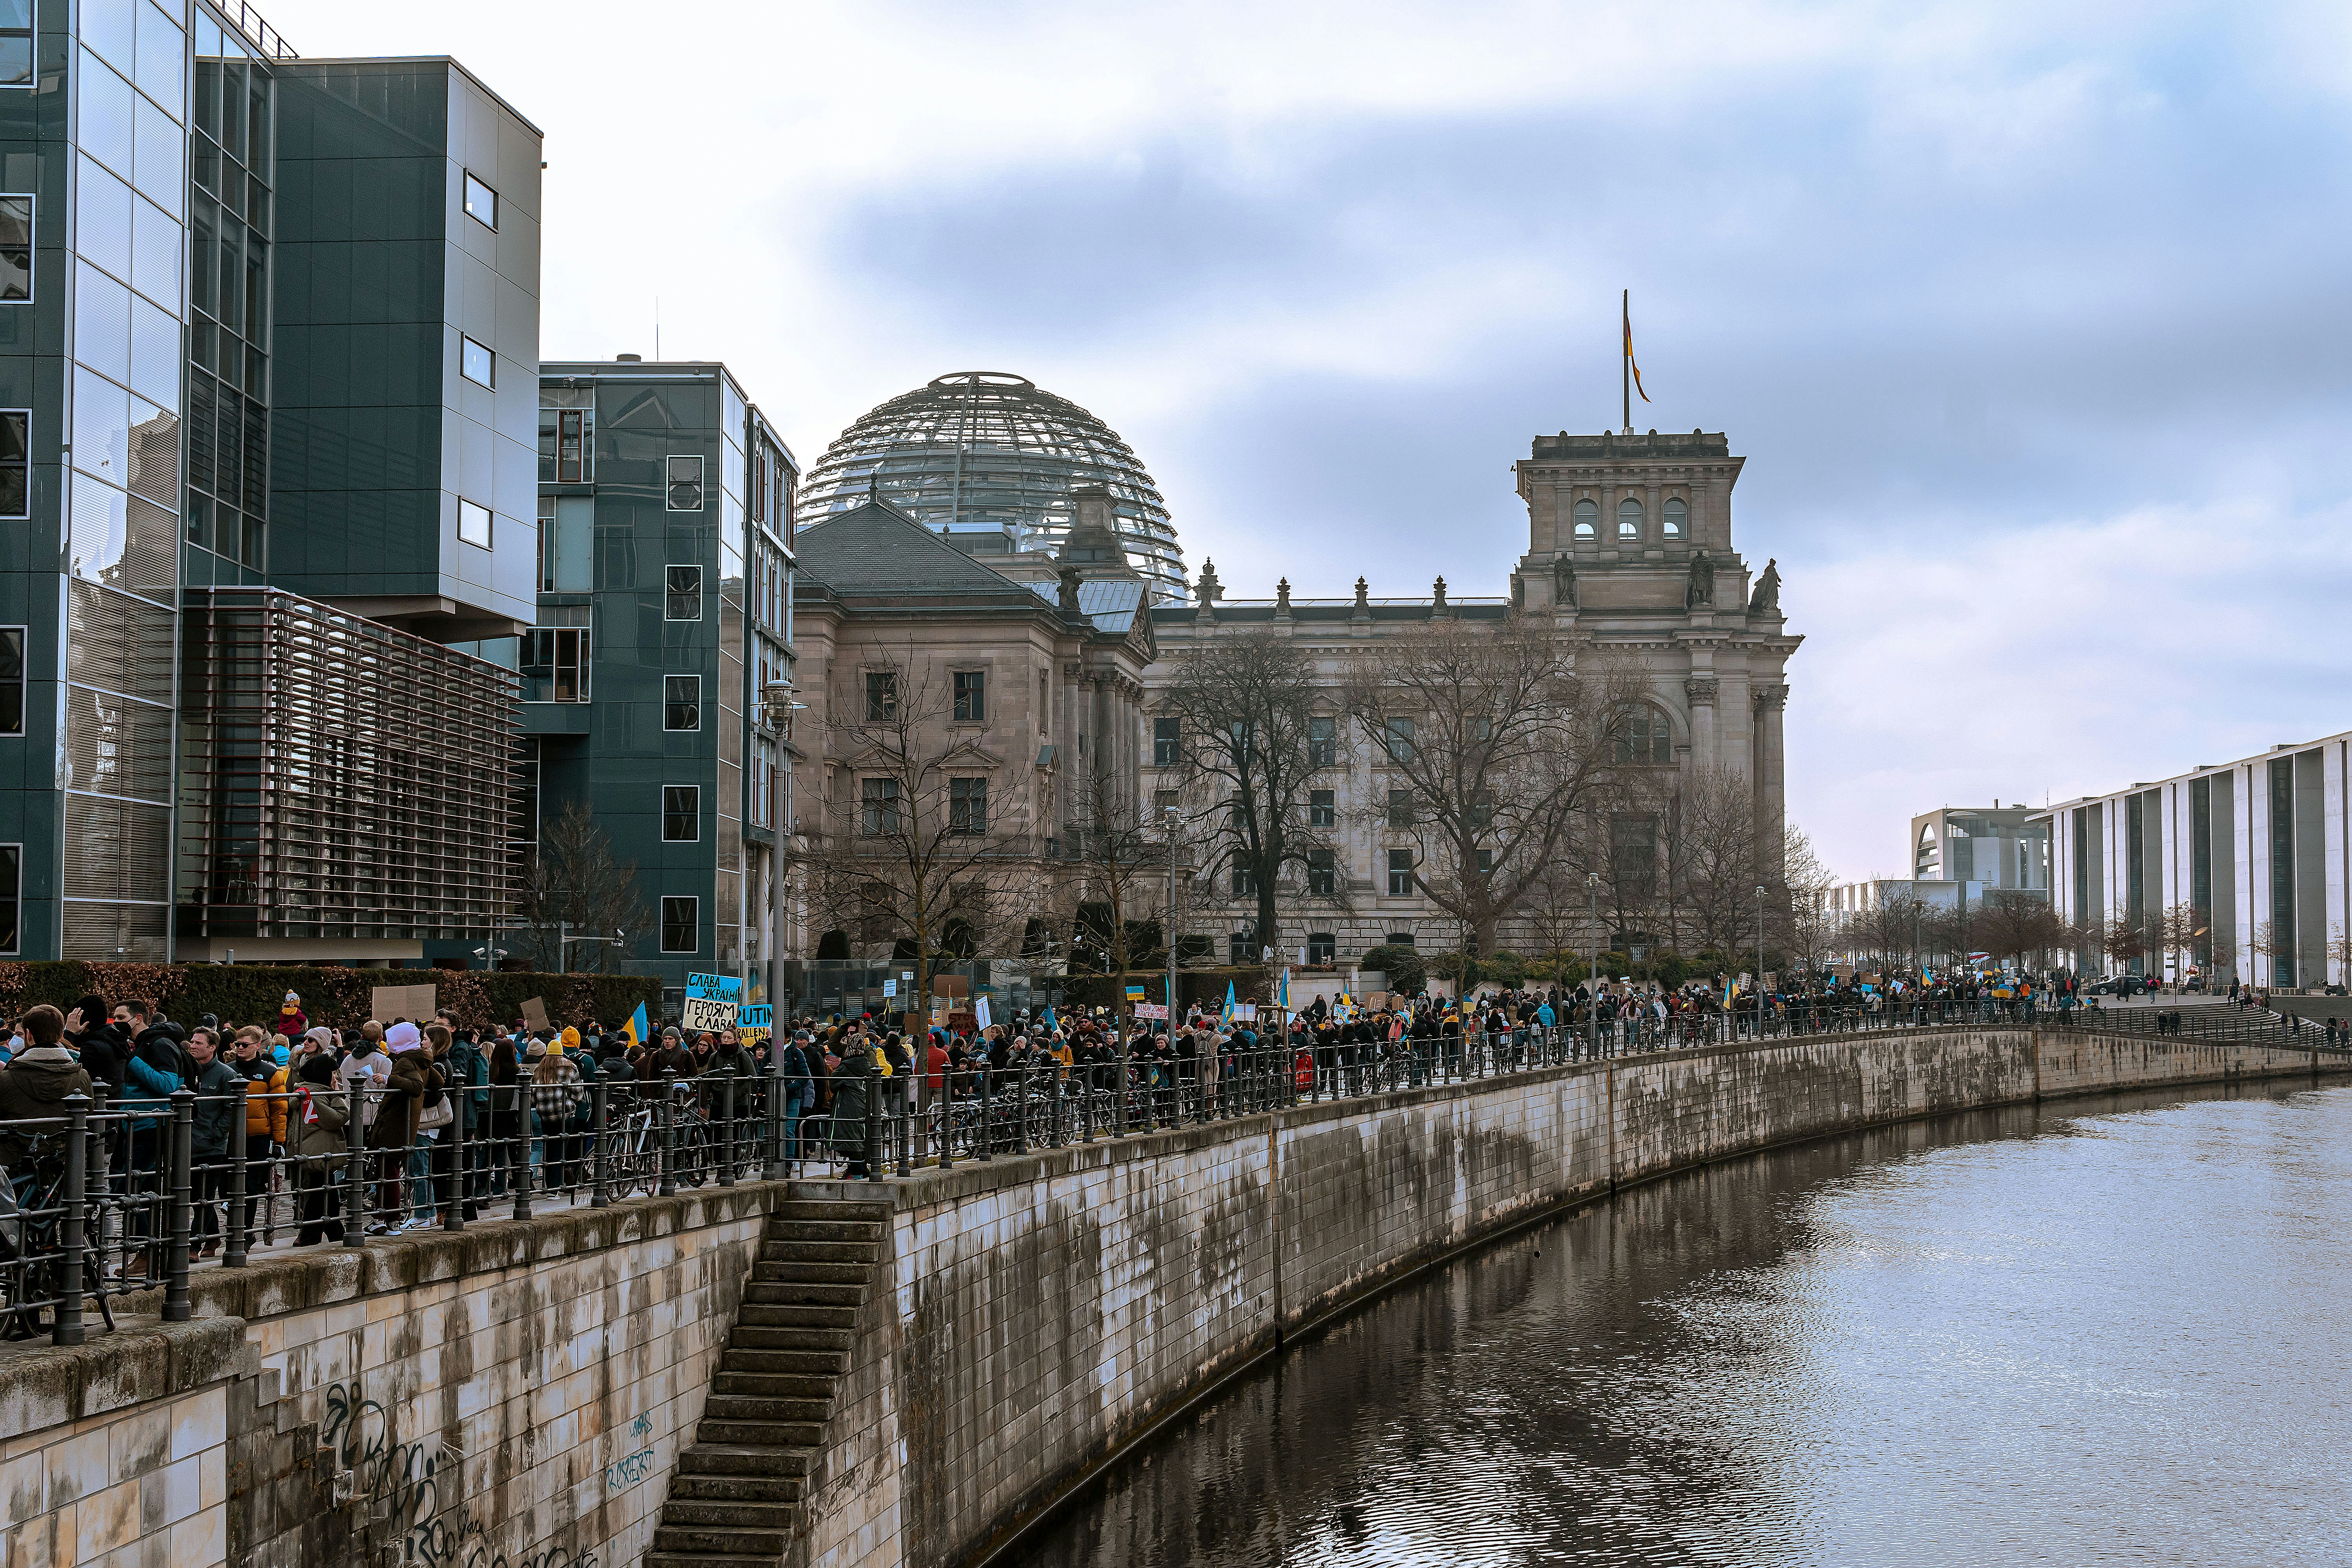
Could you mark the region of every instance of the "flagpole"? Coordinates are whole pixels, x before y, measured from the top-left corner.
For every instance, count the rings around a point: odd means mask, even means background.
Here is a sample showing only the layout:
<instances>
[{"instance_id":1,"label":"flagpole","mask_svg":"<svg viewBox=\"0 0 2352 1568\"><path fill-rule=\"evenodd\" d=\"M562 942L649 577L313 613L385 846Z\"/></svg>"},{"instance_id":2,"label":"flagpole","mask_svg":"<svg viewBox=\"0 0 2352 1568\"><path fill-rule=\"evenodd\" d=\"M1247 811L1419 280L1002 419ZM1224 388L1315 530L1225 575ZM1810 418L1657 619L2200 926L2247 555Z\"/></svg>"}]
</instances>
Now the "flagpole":
<instances>
[{"instance_id":1,"label":"flagpole","mask_svg":"<svg viewBox=\"0 0 2352 1568\"><path fill-rule=\"evenodd\" d=\"M1630 405L1631 393L1630 328L1630 288L1622 291L1621 299L1621 391L1623 401L1623 434L1632 434Z\"/></svg>"}]
</instances>

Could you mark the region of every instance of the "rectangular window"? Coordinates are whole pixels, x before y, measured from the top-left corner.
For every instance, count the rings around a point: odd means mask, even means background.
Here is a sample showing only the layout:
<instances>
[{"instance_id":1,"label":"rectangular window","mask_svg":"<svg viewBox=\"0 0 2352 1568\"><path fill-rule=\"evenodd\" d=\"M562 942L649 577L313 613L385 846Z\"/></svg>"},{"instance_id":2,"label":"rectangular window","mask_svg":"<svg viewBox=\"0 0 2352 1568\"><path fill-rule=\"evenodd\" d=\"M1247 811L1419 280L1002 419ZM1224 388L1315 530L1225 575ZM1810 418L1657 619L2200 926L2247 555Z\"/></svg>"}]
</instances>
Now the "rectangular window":
<instances>
[{"instance_id":1,"label":"rectangular window","mask_svg":"<svg viewBox=\"0 0 2352 1568\"><path fill-rule=\"evenodd\" d=\"M587 702L590 699L591 633L587 628L541 628L528 629L521 639L520 668L523 701Z\"/></svg>"},{"instance_id":2,"label":"rectangular window","mask_svg":"<svg viewBox=\"0 0 2352 1568\"><path fill-rule=\"evenodd\" d=\"M1153 765L1160 767L1171 767L1178 763L1181 721L1178 718L1163 718L1153 719Z\"/></svg>"},{"instance_id":3,"label":"rectangular window","mask_svg":"<svg viewBox=\"0 0 2352 1568\"><path fill-rule=\"evenodd\" d=\"M585 593L593 588L594 499L583 496L556 497L540 497L539 538L540 585L541 592Z\"/></svg>"},{"instance_id":4,"label":"rectangular window","mask_svg":"<svg viewBox=\"0 0 2352 1568\"><path fill-rule=\"evenodd\" d=\"M865 677L866 702L866 717L868 721L887 721L895 719L898 711L898 694L895 671L868 671Z\"/></svg>"},{"instance_id":5,"label":"rectangular window","mask_svg":"<svg viewBox=\"0 0 2352 1568\"><path fill-rule=\"evenodd\" d=\"M1307 871L1308 892L1315 896L1332 896L1336 891L1336 858L1333 850L1317 849L1309 851Z\"/></svg>"},{"instance_id":6,"label":"rectangular window","mask_svg":"<svg viewBox=\"0 0 2352 1568\"><path fill-rule=\"evenodd\" d=\"M1410 828L1414 823L1414 804L1412 791L1403 789L1391 789L1387 792L1386 822L1391 828Z\"/></svg>"},{"instance_id":7,"label":"rectangular window","mask_svg":"<svg viewBox=\"0 0 2352 1568\"><path fill-rule=\"evenodd\" d=\"M898 831L899 820L898 805L900 795L898 780L891 777L869 777L861 781L861 830L867 835L895 834Z\"/></svg>"},{"instance_id":8,"label":"rectangular window","mask_svg":"<svg viewBox=\"0 0 2352 1568\"><path fill-rule=\"evenodd\" d=\"M669 457L667 461L667 508L672 511L699 512L704 507L704 458L698 455Z\"/></svg>"},{"instance_id":9,"label":"rectangular window","mask_svg":"<svg viewBox=\"0 0 2352 1568\"><path fill-rule=\"evenodd\" d=\"M464 209L467 215L493 231L498 227L498 196L496 191L468 171L464 176L463 192Z\"/></svg>"},{"instance_id":10,"label":"rectangular window","mask_svg":"<svg viewBox=\"0 0 2352 1568\"><path fill-rule=\"evenodd\" d=\"M963 721L980 721L985 720L985 674L982 671L958 671L953 673L954 720Z\"/></svg>"},{"instance_id":11,"label":"rectangular window","mask_svg":"<svg viewBox=\"0 0 2352 1568\"><path fill-rule=\"evenodd\" d=\"M34 64L33 0L0 0L0 86L30 88L36 85ZM13 941L8 951L14 951Z\"/></svg>"},{"instance_id":12,"label":"rectangular window","mask_svg":"<svg viewBox=\"0 0 2352 1568\"><path fill-rule=\"evenodd\" d=\"M1235 899L1255 898L1256 891L1255 876L1251 869L1240 864L1235 864L1231 870L1231 894Z\"/></svg>"},{"instance_id":13,"label":"rectangular window","mask_svg":"<svg viewBox=\"0 0 2352 1568\"><path fill-rule=\"evenodd\" d=\"M1399 848L1387 851L1387 893L1393 898L1410 896L1413 890L1413 856L1411 848Z\"/></svg>"},{"instance_id":14,"label":"rectangular window","mask_svg":"<svg viewBox=\"0 0 2352 1568\"><path fill-rule=\"evenodd\" d=\"M664 730L671 731L698 731L701 727L699 714L699 675L667 675L664 679Z\"/></svg>"},{"instance_id":15,"label":"rectangular window","mask_svg":"<svg viewBox=\"0 0 2352 1568\"><path fill-rule=\"evenodd\" d=\"M0 627L0 736L22 736L25 732L26 628L22 626Z\"/></svg>"},{"instance_id":16,"label":"rectangular window","mask_svg":"<svg viewBox=\"0 0 2352 1568\"><path fill-rule=\"evenodd\" d=\"M950 817L949 828L951 833L964 835L983 835L988 829L988 781L984 778L950 778Z\"/></svg>"},{"instance_id":17,"label":"rectangular window","mask_svg":"<svg viewBox=\"0 0 2352 1568\"><path fill-rule=\"evenodd\" d=\"M1386 722L1384 742L1386 752L1391 761L1401 763L1410 762L1413 756L1414 721L1408 717L1391 717Z\"/></svg>"},{"instance_id":18,"label":"rectangular window","mask_svg":"<svg viewBox=\"0 0 2352 1568\"><path fill-rule=\"evenodd\" d=\"M559 483L587 483L586 457L587 446L584 434L584 411L573 409L557 411L555 443L555 481Z\"/></svg>"},{"instance_id":19,"label":"rectangular window","mask_svg":"<svg viewBox=\"0 0 2352 1568\"><path fill-rule=\"evenodd\" d=\"M1330 790L1318 790L1309 792L1309 826L1314 827L1328 827L1336 826L1335 792Z\"/></svg>"},{"instance_id":20,"label":"rectangular window","mask_svg":"<svg viewBox=\"0 0 2352 1568\"><path fill-rule=\"evenodd\" d=\"M0 518L23 519L29 517L29 411L18 410L0 410Z\"/></svg>"},{"instance_id":21,"label":"rectangular window","mask_svg":"<svg viewBox=\"0 0 2352 1568\"><path fill-rule=\"evenodd\" d=\"M1305 961L1308 966L1328 968L1334 966L1336 959L1336 942L1333 933L1310 933L1306 945Z\"/></svg>"},{"instance_id":22,"label":"rectangular window","mask_svg":"<svg viewBox=\"0 0 2352 1568\"><path fill-rule=\"evenodd\" d=\"M487 550L492 548L490 510L474 501L460 499L458 502L458 538L461 542Z\"/></svg>"},{"instance_id":23,"label":"rectangular window","mask_svg":"<svg viewBox=\"0 0 2352 1568\"><path fill-rule=\"evenodd\" d=\"M22 847L19 844L0 845L0 952L15 956L20 950L21 872Z\"/></svg>"},{"instance_id":24,"label":"rectangular window","mask_svg":"<svg viewBox=\"0 0 2352 1568\"><path fill-rule=\"evenodd\" d=\"M670 621L699 621L702 617L702 568L698 565L671 565L667 568L667 585L665 618Z\"/></svg>"},{"instance_id":25,"label":"rectangular window","mask_svg":"<svg viewBox=\"0 0 2352 1568\"><path fill-rule=\"evenodd\" d=\"M1308 763L1311 767L1330 766L1336 764L1336 719L1318 717L1309 719L1308 732Z\"/></svg>"},{"instance_id":26,"label":"rectangular window","mask_svg":"<svg viewBox=\"0 0 2352 1568\"><path fill-rule=\"evenodd\" d=\"M461 334L461 374L487 389L494 386L495 357L488 347L469 337Z\"/></svg>"},{"instance_id":27,"label":"rectangular window","mask_svg":"<svg viewBox=\"0 0 2352 1568\"><path fill-rule=\"evenodd\" d=\"M699 786L664 785L663 790L663 820L662 837L665 842L698 842L700 837L699 818Z\"/></svg>"},{"instance_id":28,"label":"rectangular window","mask_svg":"<svg viewBox=\"0 0 2352 1568\"><path fill-rule=\"evenodd\" d=\"M661 900L661 951L667 953L691 953L698 951L698 898L693 897L666 897Z\"/></svg>"},{"instance_id":29,"label":"rectangular window","mask_svg":"<svg viewBox=\"0 0 2352 1568\"><path fill-rule=\"evenodd\" d=\"M0 302L26 302L33 299L33 196L29 195L0 195Z\"/></svg>"},{"instance_id":30,"label":"rectangular window","mask_svg":"<svg viewBox=\"0 0 2352 1568\"><path fill-rule=\"evenodd\" d=\"M1482 873L1491 872L1494 868L1494 852L1491 848L1482 847L1475 850L1475 862L1477 870Z\"/></svg>"}]
</instances>

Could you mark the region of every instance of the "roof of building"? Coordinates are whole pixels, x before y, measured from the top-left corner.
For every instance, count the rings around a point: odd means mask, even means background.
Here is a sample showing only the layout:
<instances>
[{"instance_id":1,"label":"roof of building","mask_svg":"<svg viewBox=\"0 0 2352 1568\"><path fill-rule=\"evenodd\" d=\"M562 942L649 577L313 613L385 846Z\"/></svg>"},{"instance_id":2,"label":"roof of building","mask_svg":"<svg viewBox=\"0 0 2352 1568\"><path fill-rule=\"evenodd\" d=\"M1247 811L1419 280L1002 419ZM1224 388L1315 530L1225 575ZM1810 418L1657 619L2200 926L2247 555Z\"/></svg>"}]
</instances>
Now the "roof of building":
<instances>
[{"instance_id":1,"label":"roof of building","mask_svg":"<svg viewBox=\"0 0 2352 1568\"><path fill-rule=\"evenodd\" d=\"M1308 600L1292 599L1287 614L1293 621L1346 624L1360 613L1353 599ZM1415 599L1370 599L1363 611L1375 622L1426 621L1433 616L1434 598ZM1279 618L1279 606L1275 600L1216 601L1213 618L1219 622L1272 622ZM1448 612L1468 620L1502 620L1508 612L1508 601L1498 598L1460 598L1448 596ZM1156 625L1180 625L1192 622L1200 616L1197 603L1154 606L1151 613Z\"/></svg>"},{"instance_id":2,"label":"roof of building","mask_svg":"<svg viewBox=\"0 0 2352 1568\"><path fill-rule=\"evenodd\" d=\"M1146 584L1139 577L1121 576L1083 579L1078 585L1079 606L1100 631L1125 634L1134 624L1137 610L1143 605Z\"/></svg>"},{"instance_id":3,"label":"roof of building","mask_svg":"<svg viewBox=\"0 0 2352 1568\"><path fill-rule=\"evenodd\" d=\"M798 530L796 543L801 573L842 594L937 597L1001 597L1011 594L1050 605L1030 588L975 561L886 500L871 500Z\"/></svg>"}]
</instances>

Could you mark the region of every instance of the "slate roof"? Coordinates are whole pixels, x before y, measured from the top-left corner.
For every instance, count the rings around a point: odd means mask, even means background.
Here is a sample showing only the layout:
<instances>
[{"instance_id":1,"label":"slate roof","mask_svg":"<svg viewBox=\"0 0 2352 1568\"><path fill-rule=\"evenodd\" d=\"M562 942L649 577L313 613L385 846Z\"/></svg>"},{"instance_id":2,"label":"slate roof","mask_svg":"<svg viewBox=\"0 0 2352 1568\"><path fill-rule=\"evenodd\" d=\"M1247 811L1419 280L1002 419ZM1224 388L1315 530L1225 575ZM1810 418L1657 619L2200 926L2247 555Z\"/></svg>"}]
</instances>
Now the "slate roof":
<instances>
[{"instance_id":1,"label":"slate roof","mask_svg":"<svg viewBox=\"0 0 2352 1568\"><path fill-rule=\"evenodd\" d=\"M885 502L870 501L799 530L793 543L800 573L843 595L888 595L896 596L995 597L1014 594L1038 599L1036 593L956 550L926 527Z\"/></svg>"},{"instance_id":2,"label":"slate roof","mask_svg":"<svg viewBox=\"0 0 2352 1568\"><path fill-rule=\"evenodd\" d=\"M1082 580L1078 587L1079 608L1099 630L1123 636L1129 630L1143 602L1146 584L1138 577L1111 577Z\"/></svg>"}]
</instances>

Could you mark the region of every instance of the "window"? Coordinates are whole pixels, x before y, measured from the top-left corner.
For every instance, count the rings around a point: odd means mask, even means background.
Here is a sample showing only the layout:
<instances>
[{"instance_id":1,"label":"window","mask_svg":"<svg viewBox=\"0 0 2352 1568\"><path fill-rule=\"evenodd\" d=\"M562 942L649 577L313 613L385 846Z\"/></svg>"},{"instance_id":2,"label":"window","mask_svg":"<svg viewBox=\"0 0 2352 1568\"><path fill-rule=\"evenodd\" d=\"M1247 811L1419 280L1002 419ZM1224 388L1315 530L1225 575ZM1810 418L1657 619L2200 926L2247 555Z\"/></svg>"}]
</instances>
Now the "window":
<instances>
[{"instance_id":1,"label":"window","mask_svg":"<svg viewBox=\"0 0 2352 1568\"><path fill-rule=\"evenodd\" d=\"M1328 849L1309 850L1307 860L1307 891L1314 896L1328 897L1335 895L1337 882L1335 853Z\"/></svg>"},{"instance_id":2,"label":"window","mask_svg":"<svg viewBox=\"0 0 2352 1568\"><path fill-rule=\"evenodd\" d=\"M1616 745L1616 761L1621 763L1645 764L1666 764L1672 762L1672 725L1665 714L1649 704L1638 704L1626 715Z\"/></svg>"},{"instance_id":3,"label":"window","mask_svg":"<svg viewBox=\"0 0 2352 1568\"><path fill-rule=\"evenodd\" d=\"M695 897L666 897L661 900L661 951L665 952L692 953L698 950L698 899Z\"/></svg>"},{"instance_id":4,"label":"window","mask_svg":"<svg viewBox=\"0 0 2352 1568\"><path fill-rule=\"evenodd\" d=\"M1408 848L1399 848L1387 851L1387 893L1392 897L1410 896L1413 890L1413 852Z\"/></svg>"},{"instance_id":5,"label":"window","mask_svg":"<svg viewBox=\"0 0 2352 1568\"><path fill-rule=\"evenodd\" d=\"M1154 791L1153 799L1154 820L1166 823L1171 814L1180 810L1180 792L1172 789L1162 789Z\"/></svg>"},{"instance_id":6,"label":"window","mask_svg":"<svg viewBox=\"0 0 2352 1568\"><path fill-rule=\"evenodd\" d=\"M1663 504L1663 534L1671 541L1685 537L1688 509L1686 502L1680 498L1669 498Z\"/></svg>"},{"instance_id":7,"label":"window","mask_svg":"<svg viewBox=\"0 0 2352 1568\"><path fill-rule=\"evenodd\" d=\"M1628 496L1622 500L1618 509L1618 537L1621 542L1638 541L1643 533L1643 509L1640 500Z\"/></svg>"},{"instance_id":8,"label":"window","mask_svg":"<svg viewBox=\"0 0 2352 1568\"><path fill-rule=\"evenodd\" d=\"M21 736L25 731L26 670L25 658L26 630L26 626L0 627L0 735Z\"/></svg>"},{"instance_id":9,"label":"window","mask_svg":"<svg viewBox=\"0 0 2352 1568\"><path fill-rule=\"evenodd\" d=\"M1494 868L1494 852L1491 848L1482 847L1475 850L1475 860L1476 869L1482 873L1491 872Z\"/></svg>"},{"instance_id":10,"label":"window","mask_svg":"<svg viewBox=\"0 0 2352 1568\"><path fill-rule=\"evenodd\" d=\"M898 696L895 671L868 671L865 677L866 697L866 716L868 721L886 721L897 718Z\"/></svg>"},{"instance_id":11,"label":"window","mask_svg":"<svg viewBox=\"0 0 2352 1568\"><path fill-rule=\"evenodd\" d=\"M494 231L498 226L498 196L496 192L468 171L464 176L463 192L464 209L466 214Z\"/></svg>"},{"instance_id":12,"label":"window","mask_svg":"<svg viewBox=\"0 0 2352 1568\"><path fill-rule=\"evenodd\" d=\"M985 671L957 671L952 674L954 720L961 721L982 721L986 719Z\"/></svg>"},{"instance_id":13,"label":"window","mask_svg":"<svg viewBox=\"0 0 2352 1568\"><path fill-rule=\"evenodd\" d=\"M698 565L670 565L667 568L665 619L671 621L699 621L702 617L702 568Z\"/></svg>"},{"instance_id":14,"label":"window","mask_svg":"<svg viewBox=\"0 0 2352 1568\"><path fill-rule=\"evenodd\" d=\"M461 375L486 388L493 387L495 357L489 348L468 336L461 336Z\"/></svg>"},{"instance_id":15,"label":"window","mask_svg":"<svg viewBox=\"0 0 2352 1568\"><path fill-rule=\"evenodd\" d=\"M29 517L29 412L19 410L0 410L0 518L22 519Z\"/></svg>"},{"instance_id":16,"label":"window","mask_svg":"<svg viewBox=\"0 0 2352 1568\"><path fill-rule=\"evenodd\" d=\"M1610 823L1611 873L1619 899L1631 903L1650 898L1656 884L1657 818L1648 814L1621 813L1613 815Z\"/></svg>"},{"instance_id":17,"label":"window","mask_svg":"<svg viewBox=\"0 0 2352 1568\"><path fill-rule=\"evenodd\" d=\"M527 630L521 640L520 668L523 701L586 702L590 700L591 635L589 629L540 627Z\"/></svg>"},{"instance_id":18,"label":"window","mask_svg":"<svg viewBox=\"0 0 2352 1568\"><path fill-rule=\"evenodd\" d=\"M662 837L665 842L699 842L699 786L664 785L663 790L663 818Z\"/></svg>"},{"instance_id":19,"label":"window","mask_svg":"<svg viewBox=\"0 0 2352 1568\"><path fill-rule=\"evenodd\" d=\"M1390 931L1384 938L1384 945L1403 947L1409 949L1414 948L1416 943L1415 932L1408 931Z\"/></svg>"},{"instance_id":20,"label":"window","mask_svg":"<svg viewBox=\"0 0 2352 1568\"><path fill-rule=\"evenodd\" d=\"M1573 540L1579 542L1597 542L1599 511L1598 504L1591 499L1576 501L1573 510Z\"/></svg>"},{"instance_id":21,"label":"window","mask_svg":"<svg viewBox=\"0 0 2352 1568\"><path fill-rule=\"evenodd\" d=\"M1410 762L1413 756L1414 721L1408 717L1392 717L1386 721L1384 746L1390 760L1400 763Z\"/></svg>"},{"instance_id":22,"label":"window","mask_svg":"<svg viewBox=\"0 0 2352 1568\"><path fill-rule=\"evenodd\" d=\"M699 714L699 675L670 675L664 678L664 730L673 731L698 731L701 728Z\"/></svg>"},{"instance_id":23,"label":"window","mask_svg":"<svg viewBox=\"0 0 2352 1568\"><path fill-rule=\"evenodd\" d=\"M1410 828L1414 823L1414 805L1412 791L1404 789L1390 789L1387 795L1386 817L1387 826L1391 828Z\"/></svg>"},{"instance_id":24,"label":"window","mask_svg":"<svg viewBox=\"0 0 2352 1568\"><path fill-rule=\"evenodd\" d=\"M1256 891L1255 875L1249 868L1237 863L1231 868L1231 894L1234 899L1254 898Z\"/></svg>"},{"instance_id":25,"label":"window","mask_svg":"<svg viewBox=\"0 0 2352 1568\"><path fill-rule=\"evenodd\" d=\"M1310 791L1309 798L1308 817L1309 826L1313 827L1328 827L1336 826L1335 792L1330 790Z\"/></svg>"},{"instance_id":26,"label":"window","mask_svg":"<svg viewBox=\"0 0 2352 1568\"><path fill-rule=\"evenodd\" d=\"M988 827L988 781L983 777L950 778L950 833L973 836L986 834Z\"/></svg>"},{"instance_id":27,"label":"window","mask_svg":"<svg viewBox=\"0 0 2352 1568\"><path fill-rule=\"evenodd\" d=\"M1336 942L1333 934L1328 932L1309 933L1306 945L1305 962L1309 966L1328 968L1336 965Z\"/></svg>"},{"instance_id":28,"label":"window","mask_svg":"<svg viewBox=\"0 0 2352 1568\"><path fill-rule=\"evenodd\" d=\"M667 462L667 508L672 511L698 512L704 509L704 458L699 455L669 457Z\"/></svg>"},{"instance_id":29,"label":"window","mask_svg":"<svg viewBox=\"0 0 2352 1568\"><path fill-rule=\"evenodd\" d=\"M1155 718L1153 721L1153 763L1156 767L1170 767L1178 765L1181 721L1175 718Z\"/></svg>"},{"instance_id":30,"label":"window","mask_svg":"<svg viewBox=\"0 0 2352 1568\"><path fill-rule=\"evenodd\" d=\"M889 777L869 777L861 781L861 830L867 835L895 834L899 825L898 803L900 798L898 780Z\"/></svg>"},{"instance_id":31,"label":"window","mask_svg":"<svg viewBox=\"0 0 2352 1568\"><path fill-rule=\"evenodd\" d=\"M1333 718L1312 717L1308 725L1308 761L1310 768L1336 765L1336 721Z\"/></svg>"},{"instance_id":32,"label":"window","mask_svg":"<svg viewBox=\"0 0 2352 1568\"><path fill-rule=\"evenodd\" d=\"M594 499L584 496L556 497L543 494L540 499L538 553L541 592L585 593L593 588Z\"/></svg>"},{"instance_id":33,"label":"window","mask_svg":"<svg viewBox=\"0 0 2352 1568\"><path fill-rule=\"evenodd\" d=\"M33 0L0 0L0 86L28 87L35 86L33 16ZM13 941L8 951L14 951Z\"/></svg>"},{"instance_id":34,"label":"window","mask_svg":"<svg viewBox=\"0 0 2352 1568\"><path fill-rule=\"evenodd\" d=\"M458 517L457 534L461 542L487 550L491 548L491 514L488 509L476 502L461 499L458 502Z\"/></svg>"},{"instance_id":35,"label":"window","mask_svg":"<svg viewBox=\"0 0 2352 1568\"><path fill-rule=\"evenodd\" d=\"M32 300L33 265L33 196L27 195L0 195L0 302L23 302Z\"/></svg>"},{"instance_id":36,"label":"window","mask_svg":"<svg viewBox=\"0 0 2352 1568\"><path fill-rule=\"evenodd\" d=\"M556 422L555 481L559 483L579 483L587 481L586 456L587 447L584 437L584 410L558 410Z\"/></svg>"}]
</instances>

